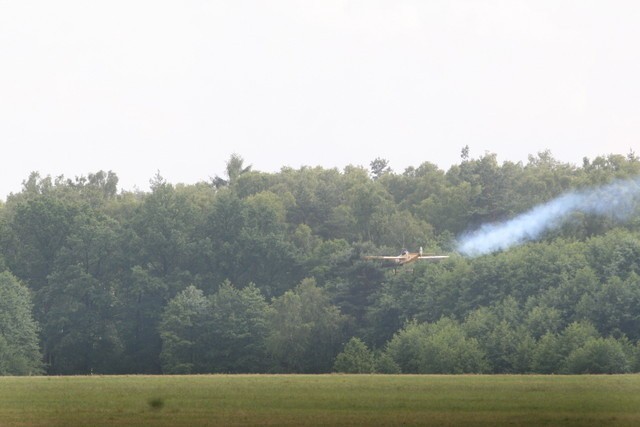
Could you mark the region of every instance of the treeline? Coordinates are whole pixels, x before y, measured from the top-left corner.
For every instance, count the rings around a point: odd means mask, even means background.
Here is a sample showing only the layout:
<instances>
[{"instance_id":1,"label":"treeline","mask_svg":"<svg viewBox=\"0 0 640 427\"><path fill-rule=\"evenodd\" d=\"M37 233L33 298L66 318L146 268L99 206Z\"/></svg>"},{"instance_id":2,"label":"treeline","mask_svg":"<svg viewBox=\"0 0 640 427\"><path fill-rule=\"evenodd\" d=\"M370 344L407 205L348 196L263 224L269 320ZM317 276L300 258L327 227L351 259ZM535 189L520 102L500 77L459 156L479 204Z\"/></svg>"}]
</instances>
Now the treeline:
<instances>
[{"instance_id":1,"label":"treeline","mask_svg":"<svg viewBox=\"0 0 640 427\"><path fill-rule=\"evenodd\" d=\"M119 192L117 175L102 171L73 179L29 176L20 193L10 195L0 207L0 338L0 374L179 373L232 372L345 372L498 373L535 372L548 373L627 372L640 370L640 223L637 219L621 225L612 217L576 214L564 226L540 240L505 252L476 258L464 258L455 253L456 236L483 223L504 220L567 191L640 175L640 160L633 153L586 159L580 167L558 162L547 152L530 157L528 163L499 163L492 153L473 160L464 149L461 163L444 172L429 162L396 174L384 159L375 159L369 167L283 169L277 173L254 172L235 154L227 163L226 176L192 185L171 185L159 175L152 179L150 192ZM361 258L365 254L397 253L404 246L414 250L421 246L428 252L449 252L453 257L441 263L417 264L393 271Z\"/></svg>"}]
</instances>

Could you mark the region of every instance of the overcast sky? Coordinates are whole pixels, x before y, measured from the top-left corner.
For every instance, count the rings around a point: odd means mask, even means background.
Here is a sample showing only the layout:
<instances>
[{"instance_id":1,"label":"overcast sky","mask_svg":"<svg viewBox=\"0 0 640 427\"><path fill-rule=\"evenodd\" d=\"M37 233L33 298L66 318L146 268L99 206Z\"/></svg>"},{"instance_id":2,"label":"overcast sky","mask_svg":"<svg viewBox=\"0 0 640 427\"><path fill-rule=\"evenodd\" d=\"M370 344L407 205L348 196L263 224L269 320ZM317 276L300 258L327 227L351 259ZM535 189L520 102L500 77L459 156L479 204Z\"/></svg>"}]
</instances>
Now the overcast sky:
<instances>
[{"instance_id":1,"label":"overcast sky","mask_svg":"<svg viewBox=\"0 0 640 427\"><path fill-rule=\"evenodd\" d=\"M348 0L237 1L134 1L0 0L0 140L2 144L0 198L18 190L31 171L73 177L102 169L117 172L122 189L146 188L157 170L171 183L193 183L223 173L226 160L235 151L258 171L278 171L281 167L367 165L376 157L386 158L396 172L429 160L444 169L459 161L462 146L469 145L472 158L493 151L500 160L526 161L527 156L549 148L558 160L581 165L581 158L640 149L640 1L515 1L400 1Z\"/></svg>"}]
</instances>

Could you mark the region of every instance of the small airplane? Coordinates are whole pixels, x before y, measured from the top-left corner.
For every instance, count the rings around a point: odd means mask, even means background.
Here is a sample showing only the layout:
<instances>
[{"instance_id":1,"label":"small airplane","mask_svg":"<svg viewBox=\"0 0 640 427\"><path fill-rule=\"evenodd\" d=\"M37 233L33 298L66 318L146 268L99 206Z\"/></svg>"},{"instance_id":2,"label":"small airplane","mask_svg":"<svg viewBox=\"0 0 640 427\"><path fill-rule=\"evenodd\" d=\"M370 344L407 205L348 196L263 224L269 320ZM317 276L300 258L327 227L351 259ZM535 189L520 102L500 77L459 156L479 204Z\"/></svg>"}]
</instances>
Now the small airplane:
<instances>
[{"instance_id":1,"label":"small airplane","mask_svg":"<svg viewBox=\"0 0 640 427\"><path fill-rule=\"evenodd\" d=\"M420 247L419 252L410 252L405 249L403 249L400 255L396 256L365 256L364 259L369 260L387 260L393 262L392 266L400 266L411 263L415 261L423 259L428 260L432 260L437 261L437 260L449 258L449 256L445 255L423 255L423 247Z\"/></svg>"}]
</instances>

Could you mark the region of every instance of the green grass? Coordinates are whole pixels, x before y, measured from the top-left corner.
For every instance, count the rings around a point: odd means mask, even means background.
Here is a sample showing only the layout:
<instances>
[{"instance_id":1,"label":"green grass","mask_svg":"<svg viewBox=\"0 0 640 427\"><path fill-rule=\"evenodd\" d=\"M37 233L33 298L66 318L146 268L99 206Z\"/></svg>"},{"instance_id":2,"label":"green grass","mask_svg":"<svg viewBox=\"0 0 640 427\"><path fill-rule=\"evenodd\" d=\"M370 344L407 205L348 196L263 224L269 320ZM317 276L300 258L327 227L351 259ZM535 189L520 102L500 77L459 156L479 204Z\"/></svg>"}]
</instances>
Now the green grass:
<instances>
[{"instance_id":1,"label":"green grass","mask_svg":"<svg viewBox=\"0 0 640 427\"><path fill-rule=\"evenodd\" d=\"M590 376L450 376L302 375L216 375L212 376L103 376L81 377L0 377L0 426L139 425L167 426L224 425L523 425L565 425L569 426L640 425L640 375Z\"/></svg>"}]
</instances>

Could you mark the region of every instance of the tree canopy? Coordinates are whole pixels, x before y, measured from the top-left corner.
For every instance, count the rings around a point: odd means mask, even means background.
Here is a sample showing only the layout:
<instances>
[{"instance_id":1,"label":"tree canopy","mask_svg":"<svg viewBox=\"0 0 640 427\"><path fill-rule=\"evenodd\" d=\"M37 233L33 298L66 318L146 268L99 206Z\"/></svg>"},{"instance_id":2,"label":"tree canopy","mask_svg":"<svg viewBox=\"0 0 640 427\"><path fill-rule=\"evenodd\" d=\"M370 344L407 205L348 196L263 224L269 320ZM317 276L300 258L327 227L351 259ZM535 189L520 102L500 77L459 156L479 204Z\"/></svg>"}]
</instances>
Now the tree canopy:
<instances>
[{"instance_id":1,"label":"tree canopy","mask_svg":"<svg viewBox=\"0 0 640 427\"><path fill-rule=\"evenodd\" d=\"M151 179L150 191L119 191L116 173L100 171L72 179L31 174L23 183L23 189L0 204L0 312L0 374L177 373L236 372L321 372L520 373L608 373L640 370L640 220L635 186L622 206L628 214L623 222L617 215L575 212L556 228L509 249L474 257L456 252L459 236L484 224L508 220L562 194L640 176L640 160L634 155L609 155L586 160L579 166L559 162L547 151L530 156L526 163L500 162L493 152L471 159L468 146L462 149L461 161L445 171L427 161L398 173L382 157L371 161L369 169L352 165L341 170L318 167L284 168L275 173L257 172L237 154L229 159L225 176L189 185L167 182L159 173ZM363 255L397 253L404 247L451 255L440 263L415 263L399 269L387 269Z\"/></svg>"}]
</instances>

